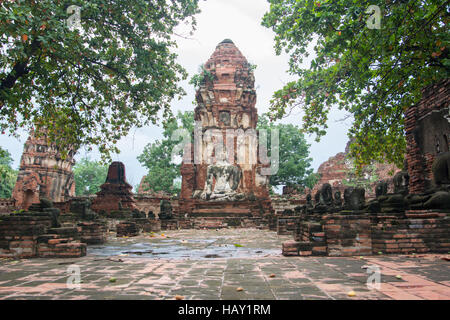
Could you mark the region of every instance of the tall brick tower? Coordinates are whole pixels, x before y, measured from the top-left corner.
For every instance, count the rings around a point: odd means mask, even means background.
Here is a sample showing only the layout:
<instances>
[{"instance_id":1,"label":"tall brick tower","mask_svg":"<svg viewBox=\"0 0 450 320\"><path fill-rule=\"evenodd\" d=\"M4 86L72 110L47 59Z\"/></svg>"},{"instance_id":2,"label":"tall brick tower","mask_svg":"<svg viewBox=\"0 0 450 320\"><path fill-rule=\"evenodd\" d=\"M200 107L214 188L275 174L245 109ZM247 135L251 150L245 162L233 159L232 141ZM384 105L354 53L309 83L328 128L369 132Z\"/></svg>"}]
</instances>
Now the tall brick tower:
<instances>
[{"instance_id":1,"label":"tall brick tower","mask_svg":"<svg viewBox=\"0 0 450 320\"><path fill-rule=\"evenodd\" d=\"M19 172L15 187L13 191L13 197L16 201L16 206L22 209L26 209L33 203L39 202L39 198L45 197L55 202L62 202L75 195L75 185L72 170L74 163L73 155L76 153L70 149L66 158L62 159L60 153L55 146L49 145L47 143L45 135L38 137L32 131L24 146L24 150L21 159Z\"/></svg>"},{"instance_id":2,"label":"tall brick tower","mask_svg":"<svg viewBox=\"0 0 450 320\"><path fill-rule=\"evenodd\" d=\"M269 176L262 174L261 170L268 166L261 163L258 153L258 137L256 132L257 116L253 71L250 64L231 40L227 39L219 43L210 59L204 65L203 78L196 93L195 120L197 124L194 134L194 143L190 150L190 162L183 161L181 169L182 183L179 212L181 215L198 216L230 215L235 216L259 216L272 211L267 185Z\"/></svg>"}]
</instances>

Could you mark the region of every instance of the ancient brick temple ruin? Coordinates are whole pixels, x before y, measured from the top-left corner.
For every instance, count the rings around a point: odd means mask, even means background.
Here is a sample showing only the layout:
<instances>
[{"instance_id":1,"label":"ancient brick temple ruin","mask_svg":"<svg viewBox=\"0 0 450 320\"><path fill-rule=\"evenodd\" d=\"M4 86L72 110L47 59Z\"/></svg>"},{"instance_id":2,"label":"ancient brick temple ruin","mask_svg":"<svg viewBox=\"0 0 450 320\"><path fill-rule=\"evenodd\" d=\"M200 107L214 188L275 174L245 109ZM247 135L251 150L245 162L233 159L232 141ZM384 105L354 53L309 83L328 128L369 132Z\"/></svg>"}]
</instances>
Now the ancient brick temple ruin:
<instances>
[{"instance_id":1,"label":"ancient brick temple ruin","mask_svg":"<svg viewBox=\"0 0 450 320\"><path fill-rule=\"evenodd\" d=\"M407 143L406 167L408 171L400 171L389 181L379 181L374 189L375 199L366 202L364 188L345 188L342 199L341 194L334 192L331 183L325 183L315 189L314 202L312 195L307 195L306 204L295 208L295 212L289 211L280 221L288 221L294 235L294 240L283 244L283 255L318 255L341 256L401 253L450 252L450 156L448 139L450 132L449 99L450 88L449 81L445 80L423 90L422 100L416 105L409 108L405 114L405 123Z\"/></svg>"},{"instance_id":2,"label":"ancient brick temple ruin","mask_svg":"<svg viewBox=\"0 0 450 320\"><path fill-rule=\"evenodd\" d=\"M38 203L40 198L49 198L56 202L64 201L75 195L75 188L74 179L72 171L74 151L70 149L66 158L62 159L61 155L56 147L47 143L45 135L37 136L32 132L26 142L24 148L23 154L21 158L20 167L16 184L13 193L13 197L16 201L15 206L21 209L27 209L32 203Z\"/></svg>"},{"instance_id":3,"label":"ancient brick temple ruin","mask_svg":"<svg viewBox=\"0 0 450 320\"><path fill-rule=\"evenodd\" d=\"M265 166L261 163L258 151L258 138L256 133L257 115L253 72L251 66L232 41L227 39L219 44L209 60L205 63L203 73L204 77L196 94L195 120L197 124L194 135L195 142L185 156L181 169L182 179L182 186L179 203L179 211L181 215L192 217L260 218L265 214L270 214L272 209L267 186L268 178L263 172Z\"/></svg>"},{"instance_id":4,"label":"ancient brick temple ruin","mask_svg":"<svg viewBox=\"0 0 450 320\"><path fill-rule=\"evenodd\" d=\"M367 198L371 199L375 198L375 188L377 183L381 180L386 181L392 187L393 176L401 170L393 164L383 163L376 162L364 168L363 177L355 177L353 171L353 160L349 155L349 148L350 142L349 140L344 152L341 152L330 158L319 166L317 173L320 177L320 179L311 191L307 190L306 193L316 194L324 183L329 183L332 187L334 192L338 191L343 195L346 187L356 184L356 181L365 188L366 196Z\"/></svg>"},{"instance_id":5,"label":"ancient brick temple ruin","mask_svg":"<svg viewBox=\"0 0 450 320\"><path fill-rule=\"evenodd\" d=\"M258 145L256 97L252 67L230 39L219 44L211 57L204 65L203 78L196 94L194 143L186 146L181 170L182 186L179 197L150 192L143 178L137 194L133 194L131 185L127 183L124 163L114 161L109 167L106 180L97 194L89 197L75 197L72 169L74 152L70 151L67 158L63 160L57 149L47 144L45 138L31 134L25 145L13 199L0 199L0 257L79 257L86 254L86 245L104 243L110 236L127 237L136 236L143 232L157 232L162 230L243 227L260 228L293 235L293 240L283 243L282 251L284 255L318 255L341 256L395 253L450 252L450 155L448 138L450 133L449 94L449 80L443 81L425 89L422 100L405 111L405 126L407 145L406 161L403 170L385 164L374 164L374 171L379 181L372 182L364 188L344 185L351 172L346 151L331 158L320 167L321 181L304 195L285 188L286 194L269 196L268 179L270 163L262 159L265 146ZM387 171L396 173L392 178ZM14 211L20 207L26 211Z\"/></svg>"}]
</instances>

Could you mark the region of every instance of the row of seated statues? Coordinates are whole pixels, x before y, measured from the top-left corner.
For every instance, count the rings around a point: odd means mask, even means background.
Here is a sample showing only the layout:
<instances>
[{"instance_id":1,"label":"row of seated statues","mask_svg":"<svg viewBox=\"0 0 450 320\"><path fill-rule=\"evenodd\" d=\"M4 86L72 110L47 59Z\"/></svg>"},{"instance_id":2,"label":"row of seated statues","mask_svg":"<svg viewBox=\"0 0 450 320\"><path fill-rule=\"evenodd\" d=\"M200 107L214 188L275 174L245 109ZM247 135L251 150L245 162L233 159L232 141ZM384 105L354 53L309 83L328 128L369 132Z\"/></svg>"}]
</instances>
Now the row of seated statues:
<instances>
[{"instance_id":1,"label":"row of seated statues","mask_svg":"<svg viewBox=\"0 0 450 320\"><path fill-rule=\"evenodd\" d=\"M365 198L365 189L360 187L347 187L344 191L343 198L339 190L334 191L329 183L324 183L314 196L314 201L311 194L306 195L306 204L295 208L295 215L305 215L314 220L315 218L319 219L324 214L336 213L343 214L385 214L401 216L405 214L405 210L450 210L450 180L436 178L436 175L441 173L435 173L435 184L427 192L420 194L409 194L409 174L405 171L399 171L393 178L393 192L388 194L388 182L384 181L379 181L375 188L375 192L376 198L368 201ZM293 214L292 210L286 209L284 214Z\"/></svg>"}]
</instances>

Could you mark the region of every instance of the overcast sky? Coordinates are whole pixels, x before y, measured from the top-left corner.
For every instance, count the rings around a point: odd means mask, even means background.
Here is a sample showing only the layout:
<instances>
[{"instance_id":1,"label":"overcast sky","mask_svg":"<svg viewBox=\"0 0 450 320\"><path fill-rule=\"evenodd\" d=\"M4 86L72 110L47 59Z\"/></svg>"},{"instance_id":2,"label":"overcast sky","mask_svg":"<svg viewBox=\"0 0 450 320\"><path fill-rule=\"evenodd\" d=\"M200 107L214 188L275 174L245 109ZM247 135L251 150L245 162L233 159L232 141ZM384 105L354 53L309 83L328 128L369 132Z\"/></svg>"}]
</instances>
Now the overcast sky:
<instances>
[{"instance_id":1,"label":"overcast sky","mask_svg":"<svg viewBox=\"0 0 450 320\"><path fill-rule=\"evenodd\" d=\"M197 31L188 39L177 37L178 46L179 62L188 72L190 76L197 73L199 66L208 60L218 43L227 38L231 39L240 50L249 62L257 65L255 72L255 85L257 89L257 103L258 115L267 112L269 107L271 94L293 78L287 74L288 66L288 55L276 56L274 48L274 33L261 25L262 16L269 10L269 4L264 0L208 0L200 2L201 13L197 17ZM139 183L146 171L135 158L143 151L146 144L151 143L162 137L162 129L156 126L151 126L133 130L118 143L121 153L113 156L113 160L121 161L125 163L128 182L134 186ZM335 110L330 115L328 134L322 138L321 143L316 143L313 136L306 138L311 145L310 155L313 159L313 167L316 171L318 166L336 153L344 151L348 139L346 133L351 123L339 121L347 115L341 111ZM23 144L26 140L27 134L23 132L20 139L9 137L1 137L1 145L11 152L14 159L14 167L18 167L23 149ZM193 87L185 81L181 83L187 94L182 100L174 101L172 105L175 114L179 110L193 110L193 103L195 93ZM302 114L298 110L289 117L282 120L283 123L290 123L301 125ZM97 152L87 152L83 147L76 156L76 160L88 155L92 159L100 159ZM177 33L187 35L187 29L182 26Z\"/></svg>"}]
</instances>

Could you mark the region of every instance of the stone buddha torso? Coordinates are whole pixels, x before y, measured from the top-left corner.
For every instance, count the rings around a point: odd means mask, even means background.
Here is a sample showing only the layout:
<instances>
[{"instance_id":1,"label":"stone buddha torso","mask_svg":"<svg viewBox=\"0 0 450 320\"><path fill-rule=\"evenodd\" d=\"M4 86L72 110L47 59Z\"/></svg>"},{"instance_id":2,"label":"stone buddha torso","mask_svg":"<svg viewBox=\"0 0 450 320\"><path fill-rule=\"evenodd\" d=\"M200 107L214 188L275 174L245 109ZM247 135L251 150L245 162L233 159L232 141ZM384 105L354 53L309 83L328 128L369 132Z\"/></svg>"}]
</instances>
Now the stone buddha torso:
<instances>
[{"instance_id":1,"label":"stone buddha torso","mask_svg":"<svg viewBox=\"0 0 450 320\"><path fill-rule=\"evenodd\" d=\"M236 191L240 182L242 174L240 169L238 166L230 164L225 160L219 160L215 165L211 165L208 167L206 180L205 187L200 197L201 198L207 200L234 200L234 196L237 194Z\"/></svg>"}]
</instances>

